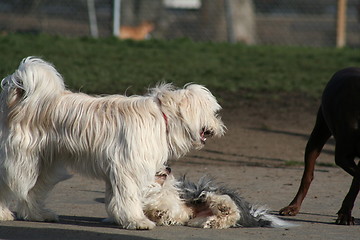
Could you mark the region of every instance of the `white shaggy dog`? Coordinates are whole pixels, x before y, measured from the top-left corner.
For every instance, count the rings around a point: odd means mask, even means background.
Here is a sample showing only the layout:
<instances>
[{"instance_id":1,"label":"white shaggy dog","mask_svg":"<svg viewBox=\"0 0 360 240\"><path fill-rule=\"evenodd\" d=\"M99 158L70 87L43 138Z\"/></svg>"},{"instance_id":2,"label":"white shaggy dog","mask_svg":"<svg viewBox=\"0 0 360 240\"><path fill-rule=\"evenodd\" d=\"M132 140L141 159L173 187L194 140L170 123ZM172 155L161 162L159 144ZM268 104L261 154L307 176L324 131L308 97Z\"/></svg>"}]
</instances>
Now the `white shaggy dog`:
<instances>
[{"instance_id":1,"label":"white shaggy dog","mask_svg":"<svg viewBox=\"0 0 360 240\"><path fill-rule=\"evenodd\" d=\"M177 158L186 153L192 148L202 148L207 136L222 136L225 128L217 113L221 108L209 90L202 86L188 83L183 89L175 89L171 84L163 84L151 90L147 96L130 96L113 95L102 97L94 97L84 94L71 92L65 88L62 77L52 65L38 58L29 57L22 60L18 69L11 75L3 79L1 83L2 90L0 98L0 221L13 220L15 215L9 210L9 204L14 198L17 203L17 217L25 220L36 221L57 221L58 217L52 212L44 208L44 201L49 191L61 180L67 167L89 177L103 179L106 184L105 204L109 219L127 229L151 229L156 225L143 214L143 190L154 182L154 176L169 158Z\"/></svg>"},{"instance_id":2,"label":"white shaggy dog","mask_svg":"<svg viewBox=\"0 0 360 240\"><path fill-rule=\"evenodd\" d=\"M157 173L156 182L148 186L145 192L144 203L144 211L147 216L159 225L185 225L193 227L206 228L213 228L248 227L293 227L295 225L282 220L275 216L271 215L265 207L259 207L251 205L240 197L239 193L226 187L215 183L211 178L204 176L196 183L189 181L184 177L178 180L171 174L170 168L165 168Z\"/></svg>"}]
</instances>

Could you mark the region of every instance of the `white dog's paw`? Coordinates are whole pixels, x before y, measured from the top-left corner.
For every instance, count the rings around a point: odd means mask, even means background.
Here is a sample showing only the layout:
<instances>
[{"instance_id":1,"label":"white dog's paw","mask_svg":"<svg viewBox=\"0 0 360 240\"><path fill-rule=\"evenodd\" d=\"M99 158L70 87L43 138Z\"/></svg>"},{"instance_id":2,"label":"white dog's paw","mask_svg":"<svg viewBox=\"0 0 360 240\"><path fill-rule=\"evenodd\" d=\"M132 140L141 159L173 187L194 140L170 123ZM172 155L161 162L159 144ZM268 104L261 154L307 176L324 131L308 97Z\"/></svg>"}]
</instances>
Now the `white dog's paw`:
<instances>
[{"instance_id":1,"label":"white dog's paw","mask_svg":"<svg viewBox=\"0 0 360 240\"><path fill-rule=\"evenodd\" d=\"M4 209L0 207L0 221L11 221L15 220L15 216L14 215L10 210L6 208L7 209Z\"/></svg>"},{"instance_id":2,"label":"white dog's paw","mask_svg":"<svg viewBox=\"0 0 360 240\"><path fill-rule=\"evenodd\" d=\"M205 228L218 228L217 223L217 218L215 216L212 216L208 217L206 221L203 223L202 227Z\"/></svg>"},{"instance_id":3,"label":"white dog's paw","mask_svg":"<svg viewBox=\"0 0 360 240\"><path fill-rule=\"evenodd\" d=\"M42 214L43 221L50 222L59 222L59 218L58 215L53 212L49 210L45 210Z\"/></svg>"},{"instance_id":4,"label":"white dog's paw","mask_svg":"<svg viewBox=\"0 0 360 240\"><path fill-rule=\"evenodd\" d=\"M132 230L130 229L145 230L149 230L153 229L156 225L155 223L146 218L139 220L135 222L131 222L127 224L124 224L124 227L127 229Z\"/></svg>"},{"instance_id":5,"label":"white dog's paw","mask_svg":"<svg viewBox=\"0 0 360 240\"><path fill-rule=\"evenodd\" d=\"M26 214L26 217L23 217L23 220L28 221L45 222L59 222L59 220L58 215L57 215L53 212L49 210L42 210L41 213L36 213Z\"/></svg>"}]
</instances>

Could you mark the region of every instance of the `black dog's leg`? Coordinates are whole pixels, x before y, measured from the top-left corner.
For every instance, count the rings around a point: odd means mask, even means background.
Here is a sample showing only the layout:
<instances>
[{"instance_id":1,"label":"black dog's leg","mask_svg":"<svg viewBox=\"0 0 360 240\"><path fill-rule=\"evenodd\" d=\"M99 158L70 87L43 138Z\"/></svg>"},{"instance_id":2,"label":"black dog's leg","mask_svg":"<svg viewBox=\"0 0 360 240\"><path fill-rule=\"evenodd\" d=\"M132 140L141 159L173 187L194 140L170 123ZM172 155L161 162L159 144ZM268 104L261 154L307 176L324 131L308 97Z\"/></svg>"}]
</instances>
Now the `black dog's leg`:
<instances>
[{"instance_id":1,"label":"black dog's leg","mask_svg":"<svg viewBox=\"0 0 360 240\"><path fill-rule=\"evenodd\" d=\"M335 224L348 225L354 225L354 219L352 216L352 210L356 199L360 189L360 170L359 172L360 162L357 166L354 161L355 156L355 151L351 148L354 147L350 144L352 141L350 136L342 138L345 140L340 139L336 145L335 160L336 164L342 168L348 173L354 177L349 191L346 196L338 213L338 217ZM353 154L350 153L354 152Z\"/></svg>"},{"instance_id":2,"label":"black dog's leg","mask_svg":"<svg viewBox=\"0 0 360 240\"><path fill-rule=\"evenodd\" d=\"M299 211L302 203L307 193L311 183L314 177L314 169L316 160L320 153L324 145L331 135L331 133L327 125L323 116L321 107L320 106L317 116L316 123L308 141L306 146L305 153L305 167L299 189L295 197L290 204L286 207L281 209L279 212L282 215L286 215L295 216Z\"/></svg>"},{"instance_id":3,"label":"black dog's leg","mask_svg":"<svg viewBox=\"0 0 360 240\"><path fill-rule=\"evenodd\" d=\"M354 203L360 190L360 178L358 178L354 177L350 188L349 191L344 199L341 207L337 214L338 214L338 217L336 221L336 224L347 225L354 225L355 223L351 213L354 205ZM360 161L358 165L360 168Z\"/></svg>"}]
</instances>

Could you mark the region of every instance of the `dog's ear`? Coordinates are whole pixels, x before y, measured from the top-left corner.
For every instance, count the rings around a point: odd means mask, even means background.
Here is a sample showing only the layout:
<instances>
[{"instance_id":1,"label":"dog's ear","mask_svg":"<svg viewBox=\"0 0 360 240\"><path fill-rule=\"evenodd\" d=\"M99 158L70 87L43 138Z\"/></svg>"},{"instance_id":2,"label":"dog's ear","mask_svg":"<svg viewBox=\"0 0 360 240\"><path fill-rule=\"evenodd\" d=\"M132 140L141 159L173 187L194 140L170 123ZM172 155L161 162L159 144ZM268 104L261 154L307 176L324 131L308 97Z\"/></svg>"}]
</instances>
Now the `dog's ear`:
<instances>
[{"instance_id":1,"label":"dog's ear","mask_svg":"<svg viewBox=\"0 0 360 240\"><path fill-rule=\"evenodd\" d=\"M173 87L172 84L161 84L153 89L152 90L152 95L153 95L159 100L160 104L161 105L171 107L171 106L175 108L176 105L180 103L180 102L183 98L182 95L183 95L182 91L184 90L178 90Z\"/></svg>"},{"instance_id":2,"label":"dog's ear","mask_svg":"<svg viewBox=\"0 0 360 240\"><path fill-rule=\"evenodd\" d=\"M169 95L169 94L164 93L166 92L158 92L156 95L157 98L160 104L161 105L166 106L168 105L170 100Z\"/></svg>"},{"instance_id":3,"label":"dog's ear","mask_svg":"<svg viewBox=\"0 0 360 240\"><path fill-rule=\"evenodd\" d=\"M197 99L200 103L207 106L208 108L213 110L213 112L216 112L220 110L222 108L221 107L214 96L205 86L191 83L185 86L185 89L189 91L189 95L193 97L193 100Z\"/></svg>"},{"instance_id":4,"label":"dog's ear","mask_svg":"<svg viewBox=\"0 0 360 240\"><path fill-rule=\"evenodd\" d=\"M181 94L181 98L180 103L179 101L180 106L185 107L189 106L190 103L188 102L190 102L189 95L187 92L187 90L183 90L183 92Z\"/></svg>"}]
</instances>

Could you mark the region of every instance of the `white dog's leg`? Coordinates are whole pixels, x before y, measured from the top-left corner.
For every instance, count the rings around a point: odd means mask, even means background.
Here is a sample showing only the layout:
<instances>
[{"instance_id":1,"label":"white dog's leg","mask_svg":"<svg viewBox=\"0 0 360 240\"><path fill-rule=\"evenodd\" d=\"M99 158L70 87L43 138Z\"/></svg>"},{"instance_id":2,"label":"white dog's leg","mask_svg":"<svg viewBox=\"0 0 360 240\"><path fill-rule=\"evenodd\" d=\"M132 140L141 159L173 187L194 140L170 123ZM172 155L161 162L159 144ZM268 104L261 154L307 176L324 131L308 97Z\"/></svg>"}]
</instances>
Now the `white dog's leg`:
<instances>
[{"instance_id":1,"label":"white dog's leg","mask_svg":"<svg viewBox=\"0 0 360 240\"><path fill-rule=\"evenodd\" d=\"M16 146L16 147L10 149L8 154L3 160L2 165L6 168L5 179L3 179L4 182L12 192L15 199L18 204L18 208L20 205L20 212L17 208L17 217L27 220L30 216L29 212L31 212L33 205L28 198L28 194L30 190L35 184L38 177L38 160L34 158L28 158L22 155L23 151L20 150L15 152L14 148L15 149L22 149ZM9 211L5 209L5 215L8 215ZM22 207L24 206L29 206L26 208ZM29 210L22 210L27 209Z\"/></svg>"},{"instance_id":2,"label":"white dog's leg","mask_svg":"<svg viewBox=\"0 0 360 240\"><path fill-rule=\"evenodd\" d=\"M2 182L1 176L5 176L4 175L1 171L0 173L1 174L0 179L0 221L11 221L15 219L14 215L13 214L9 209L8 206L11 198L9 198L13 195L12 193L3 180Z\"/></svg>"},{"instance_id":3,"label":"white dog's leg","mask_svg":"<svg viewBox=\"0 0 360 240\"><path fill-rule=\"evenodd\" d=\"M151 229L155 227L155 223L151 221L144 215L142 207L142 203L140 199L140 192L139 188L133 179L132 179L127 176L119 175L121 176L113 175L118 177L110 178L110 182L107 182L105 199L106 209L109 216L108 221L113 221L118 224L127 229Z\"/></svg>"},{"instance_id":4,"label":"white dog's leg","mask_svg":"<svg viewBox=\"0 0 360 240\"><path fill-rule=\"evenodd\" d=\"M24 220L35 221L43 221L58 222L58 216L53 212L49 210L44 208L44 204L45 200L49 193L57 183L68 178L66 171L62 166L52 165L47 165L45 171L41 171L40 175L37 178L35 185L28 192L27 196L19 201L17 211L18 209L18 216Z\"/></svg>"},{"instance_id":5,"label":"white dog's leg","mask_svg":"<svg viewBox=\"0 0 360 240\"><path fill-rule=\"evenodd\" d=\"M31 221L57 221L58 219L56 215L49 210L44 209L42 205L42 203L37 203L35 199L29 194L28 198L26 200L24 199L20 200L18 204L18 217L24 220Z\"/></svg>"}]
</instances>

